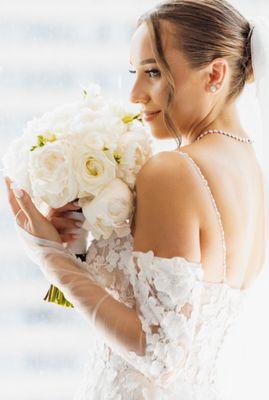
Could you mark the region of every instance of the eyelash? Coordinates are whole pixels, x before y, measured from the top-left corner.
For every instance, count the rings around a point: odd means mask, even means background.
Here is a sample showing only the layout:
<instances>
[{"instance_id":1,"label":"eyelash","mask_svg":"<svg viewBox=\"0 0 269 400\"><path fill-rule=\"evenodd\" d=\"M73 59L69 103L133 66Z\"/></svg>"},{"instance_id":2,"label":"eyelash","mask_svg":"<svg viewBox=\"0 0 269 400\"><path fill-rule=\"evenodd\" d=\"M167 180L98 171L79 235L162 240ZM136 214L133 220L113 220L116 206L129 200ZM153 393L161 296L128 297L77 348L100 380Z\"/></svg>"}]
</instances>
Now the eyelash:
<instances>
[{"instance_id":1,"label":"eyelash","mask_svg":"<svg viewBox=\"0 0 269 400\"><path fill-rule=\"evenodd\" d=\"M161 76L160 71L157 69L151 69L149 70L145 70L144 72L149 75L150 78L156 78ZM129 70L130 73L135 74L136 74L136 71L132 70ZM153 76L150 74L154 74Z\"/></svg>"}]
</instances>

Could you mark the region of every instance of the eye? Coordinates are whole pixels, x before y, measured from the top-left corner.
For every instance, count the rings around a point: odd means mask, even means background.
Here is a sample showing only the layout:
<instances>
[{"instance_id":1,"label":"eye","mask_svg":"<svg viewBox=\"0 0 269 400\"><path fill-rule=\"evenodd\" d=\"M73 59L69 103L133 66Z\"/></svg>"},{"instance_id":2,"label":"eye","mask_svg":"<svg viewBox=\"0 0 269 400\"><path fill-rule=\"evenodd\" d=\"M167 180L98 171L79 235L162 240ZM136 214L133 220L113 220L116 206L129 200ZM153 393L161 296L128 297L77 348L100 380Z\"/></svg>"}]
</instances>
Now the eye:
<instances>
[{"instance_id":1,"label":"eye","mask_svg":"<svg viewBox=\"0 0 269 400\"><path fill-rule=\"evenodd\" d=\"M161 75L160 71L157 69L151 69L149 70L145 70L145 73L150 76L150 78L160 77ZM134 70L129 69L129 73L134 74L136 74L136 71Z\"/></svg>"},{"instance_id":2,"label":"eye","mask_svg":"<svg viewBox=\"0 0 269 400\"><path fill-rule=\"evenodd\" d=\"M151 78L160 77L161 75L160 71L157 69L149 69L151 70L146 70L145 73L149 75Z\"/></svg>"}]
</instances>

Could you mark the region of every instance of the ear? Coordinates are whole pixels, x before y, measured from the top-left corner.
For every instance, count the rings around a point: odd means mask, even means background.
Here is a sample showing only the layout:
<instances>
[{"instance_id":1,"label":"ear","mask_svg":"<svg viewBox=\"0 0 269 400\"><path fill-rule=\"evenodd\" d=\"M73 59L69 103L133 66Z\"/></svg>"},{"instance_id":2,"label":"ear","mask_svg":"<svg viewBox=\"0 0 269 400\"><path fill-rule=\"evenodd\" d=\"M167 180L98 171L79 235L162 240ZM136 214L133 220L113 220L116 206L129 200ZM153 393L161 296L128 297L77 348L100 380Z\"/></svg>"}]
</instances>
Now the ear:
<instances>
[{"instance_id":1,"label":"ear","mask_svg":"<svg viewBox=\"0 0 269 400\"><path fill-rule=\"evenodd\" d=\"M213 60L208 67L207 89L209 91L211 91L211 87L214 86L216 87L215 93L216 92L220 91L223 87L227 78L229 70L229 66L227 60L220 58L216 58L218 59Z\"/></svg>"}]
</instances>

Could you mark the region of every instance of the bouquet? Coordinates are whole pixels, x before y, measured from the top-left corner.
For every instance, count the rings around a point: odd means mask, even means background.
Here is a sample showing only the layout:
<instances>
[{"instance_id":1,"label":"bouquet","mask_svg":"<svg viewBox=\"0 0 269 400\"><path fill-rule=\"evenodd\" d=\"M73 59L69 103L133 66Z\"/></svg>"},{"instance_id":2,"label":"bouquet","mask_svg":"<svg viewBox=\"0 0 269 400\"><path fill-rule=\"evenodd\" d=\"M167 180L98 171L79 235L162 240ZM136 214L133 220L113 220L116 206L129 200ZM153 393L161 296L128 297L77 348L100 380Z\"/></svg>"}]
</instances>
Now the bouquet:
<instances>
[{"instance_id":1,"label":"bouquet","mask_svg":"<svg viewBox=\"0 0 269 400\"><path fill-rule=\"evenodd\" d=\"M94 238L98 239L102 238L107 239L115 232L118 237L123 237L130 233L130 226L134 210L134 196L136 176L142 166L152 155L152 140L145 128L139 114L132 114L120 103L103 98L99 85L91 84L88 88L84 88L82 98L76 102L63 105L43 115L28 122L21 136L13 141L3 159L5 173L29 194L39 211L43 212L46 207L58 208L77 199L85 219L82 228L91 232ZM52 286L44 299L66 306L72 306L58 289Z\"/></svg>"}]
</instances>

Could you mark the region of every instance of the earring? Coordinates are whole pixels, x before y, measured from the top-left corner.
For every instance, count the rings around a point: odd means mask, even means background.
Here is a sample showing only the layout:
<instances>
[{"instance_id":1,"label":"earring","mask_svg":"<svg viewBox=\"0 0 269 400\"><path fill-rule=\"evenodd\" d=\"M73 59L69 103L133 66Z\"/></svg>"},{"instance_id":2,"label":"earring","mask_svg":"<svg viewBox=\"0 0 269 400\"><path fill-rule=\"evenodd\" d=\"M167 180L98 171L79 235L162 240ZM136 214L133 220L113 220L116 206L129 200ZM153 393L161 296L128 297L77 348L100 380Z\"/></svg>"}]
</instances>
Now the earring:
<instances>
[{"instance_id":1,"label":"earring","mask_svg":"<svg viewBox=\"0 0 269 400\"><path fill-rule=\"evenodd\" d=\"M215 93L217 90L217 86L215 85L211 85L210 87L210 91L213 93Z\"/></svg>"}]
</instances>

